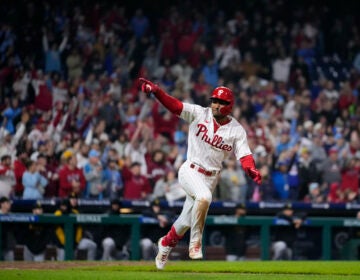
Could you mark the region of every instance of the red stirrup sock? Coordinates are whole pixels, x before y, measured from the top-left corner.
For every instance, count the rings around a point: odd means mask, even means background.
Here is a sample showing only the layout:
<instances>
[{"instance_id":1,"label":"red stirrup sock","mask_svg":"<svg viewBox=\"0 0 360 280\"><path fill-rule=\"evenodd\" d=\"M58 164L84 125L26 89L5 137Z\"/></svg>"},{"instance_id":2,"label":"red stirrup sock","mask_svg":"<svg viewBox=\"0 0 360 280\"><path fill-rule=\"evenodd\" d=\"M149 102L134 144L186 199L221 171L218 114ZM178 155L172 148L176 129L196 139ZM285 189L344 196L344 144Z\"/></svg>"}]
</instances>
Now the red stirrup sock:
<instances>
[{"instance_id":1,"label":"red stirrup sock","mask_svg":"<svg viewBox=\"0 0 360 280\"><path fill-rule=\"evenodd\" d=\"M172 226L170 231L167 234L167 235L162 238L162 245L165 246L175 247L178 242L183 236L179 236L176 232L174 226Z\"/></svg>"}]
</instances>

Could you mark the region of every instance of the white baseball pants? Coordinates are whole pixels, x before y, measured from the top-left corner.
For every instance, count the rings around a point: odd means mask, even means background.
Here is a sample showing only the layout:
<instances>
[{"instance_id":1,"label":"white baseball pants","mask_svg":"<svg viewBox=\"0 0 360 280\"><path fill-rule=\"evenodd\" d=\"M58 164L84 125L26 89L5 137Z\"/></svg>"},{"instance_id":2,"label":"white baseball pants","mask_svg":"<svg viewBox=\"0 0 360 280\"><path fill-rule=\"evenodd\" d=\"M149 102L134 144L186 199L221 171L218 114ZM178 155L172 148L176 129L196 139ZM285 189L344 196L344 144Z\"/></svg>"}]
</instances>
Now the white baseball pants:
<instances>
[{"instance_id":1,"label":"white baseball pants","mask_svg":"<svg viewBox=\"0 0 360 280\"><path fill-rule=\"evenodd\" d=\"M186 194L186 199L184 203L182 211L180 215L173 225L178 235L184 235L190 227L190 241L189 248L196 246L201 246L202 242L202 236L206 218L210 204L212 200L212 194L217 184L219 177L219 171L216 175L208 176L191 167L190 168L191 162L186 160L180 168L178 175L179 181Z\"/></svg>"}]
</instances>

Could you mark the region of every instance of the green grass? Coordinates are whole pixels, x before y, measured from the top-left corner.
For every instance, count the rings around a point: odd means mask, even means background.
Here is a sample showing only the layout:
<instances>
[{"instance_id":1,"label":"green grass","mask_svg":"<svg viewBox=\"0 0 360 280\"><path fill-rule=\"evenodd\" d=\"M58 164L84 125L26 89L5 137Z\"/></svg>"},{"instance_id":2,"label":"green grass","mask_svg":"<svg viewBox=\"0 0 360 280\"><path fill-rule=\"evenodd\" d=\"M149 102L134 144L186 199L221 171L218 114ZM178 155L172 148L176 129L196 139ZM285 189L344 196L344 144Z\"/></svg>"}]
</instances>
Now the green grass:
<instances>
[{"instance_id":1,"label":"green grass","mask_svg":"<svg viewBox=\"0 0 360 280\"><path fill-rule=\"evenodd\" d=\"M62 263L61 268L59 263L48 262L49 266L44 268L40 268L39 264L28 264L25 267L20 264L7 267L2 262L0 275L0 279L14 280L21 279L39 279L52 280L91 279L108 280L115 279L119 280L124 279L154 280L163 279L171 280L182 279L182 280L193 279L199 280L206 279L252 279L256 280L267 279L311 279L320 280L340 279L345 280L360 279L360 267L359 262L353 261L331 261L327 262L321 261L305 261L283 262L261 261L229 262L219 261L171 261L163 271L157 271L154 266L153 262L114 262L110 263L100 262L66 262Z\"/></svg>"}]
</instances>

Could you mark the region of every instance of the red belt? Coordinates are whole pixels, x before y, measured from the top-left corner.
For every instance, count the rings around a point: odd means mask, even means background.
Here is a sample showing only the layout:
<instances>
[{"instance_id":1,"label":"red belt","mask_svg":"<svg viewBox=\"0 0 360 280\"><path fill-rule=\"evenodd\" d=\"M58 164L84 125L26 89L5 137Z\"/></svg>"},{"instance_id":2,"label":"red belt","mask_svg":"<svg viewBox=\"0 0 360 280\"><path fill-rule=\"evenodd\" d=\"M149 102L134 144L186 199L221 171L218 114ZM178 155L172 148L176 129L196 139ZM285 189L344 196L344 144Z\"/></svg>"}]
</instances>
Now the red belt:
<instances>
[{"instance_id":1,"label":"red belt","mask_svg":"<svg viewBox=\"0 0 360 280\"><path fill-rule=\"evenodd\" d=\"M204 174L206 176L213 176L217 174L217 171L209 171L193 163L191 163L190 166L190 168L194 169L200 173Z\"/></svg>"}]
</instances>

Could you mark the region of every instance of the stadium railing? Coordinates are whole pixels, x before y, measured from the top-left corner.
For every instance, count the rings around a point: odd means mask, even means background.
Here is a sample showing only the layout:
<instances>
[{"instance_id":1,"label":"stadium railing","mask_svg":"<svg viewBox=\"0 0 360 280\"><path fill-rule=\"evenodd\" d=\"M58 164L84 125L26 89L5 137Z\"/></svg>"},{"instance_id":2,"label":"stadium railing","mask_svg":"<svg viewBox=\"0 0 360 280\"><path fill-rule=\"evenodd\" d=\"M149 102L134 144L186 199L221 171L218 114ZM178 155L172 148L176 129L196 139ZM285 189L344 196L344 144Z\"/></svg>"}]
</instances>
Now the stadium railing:
<instances>
[{"instance_id":1,"label":"stadium railing","mask_svg":"<svg viewBox=\"0 0 360 280\"><path fill-rule=\"evenodd\" d=\"M74 259L74 250L72 246L74 239L74 224L93 224L104 225L108 224L127 225L131 227L131 260L140 260L140 252L139 241L141 237L141 224L153 224L157 222L150 218L145 218L140 215L136 215L126 214L118 216L112 216L101 214L84 214L64 216L55 216L51 214L46 214L38 216L29 214L11 214L9 215L0 215L0 235L1 237L3 227L8 223L33 223L56 224L63 224L66 237L65 252L65 259L70 260ZM206 226L232 226L236 225L255 226L260 228L260 232L261 260L270 260L270 228L276 226L286 226L284 223L273 217L242 217L238 218L233 216L211 216L207 217ZM321 257L324 260L331 260L331 232L334 227L360 227L360 220L352 218L332 218L315 217L306 219L304 226L309 227L321 227L322 242ZM0 247L2 248L1 239L0 237ZM1 248L0 250L0 256L2 255Z\"/></svg>"}]
</instances>

